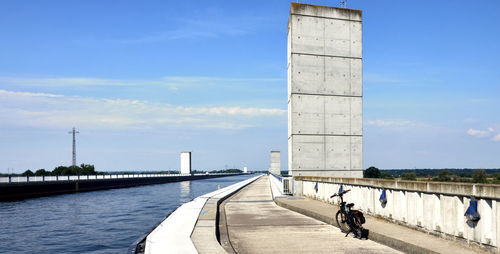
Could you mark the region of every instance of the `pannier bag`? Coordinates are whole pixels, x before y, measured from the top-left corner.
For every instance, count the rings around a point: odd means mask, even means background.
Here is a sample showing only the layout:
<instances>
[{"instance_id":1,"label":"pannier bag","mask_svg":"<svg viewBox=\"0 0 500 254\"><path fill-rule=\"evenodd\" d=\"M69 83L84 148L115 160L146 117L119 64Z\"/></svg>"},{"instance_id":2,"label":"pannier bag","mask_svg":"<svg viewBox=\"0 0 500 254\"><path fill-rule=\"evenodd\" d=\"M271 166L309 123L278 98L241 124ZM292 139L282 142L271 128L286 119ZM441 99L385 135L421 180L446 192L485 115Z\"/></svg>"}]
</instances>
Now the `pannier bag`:
<instances>
[{"instance_id":1,"label":"pannier bag","mask_svg":"<svg viewBox=\"0 0 500 254\"><path fill-rule=\"evenodd\" d=\"M365 218L362 212L357 210L354 210L353 212L353 216L357 218L360 223L363 224L365 223Z\"/></svg>"}]
</instances>

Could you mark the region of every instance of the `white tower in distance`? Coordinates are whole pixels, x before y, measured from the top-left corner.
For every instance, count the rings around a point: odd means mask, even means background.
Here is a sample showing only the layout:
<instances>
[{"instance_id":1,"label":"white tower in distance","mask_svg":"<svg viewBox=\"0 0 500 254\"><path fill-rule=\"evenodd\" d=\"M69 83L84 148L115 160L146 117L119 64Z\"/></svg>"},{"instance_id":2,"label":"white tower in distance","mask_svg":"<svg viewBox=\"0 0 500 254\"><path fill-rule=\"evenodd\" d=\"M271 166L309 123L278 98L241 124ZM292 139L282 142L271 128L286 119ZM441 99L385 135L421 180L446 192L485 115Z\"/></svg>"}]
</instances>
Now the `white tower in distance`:
<instances>
[{"instance_id":1,"label":"white tower in distance","mask_svg":"<svg viewBox=\"0 0 500 254\"><path fill-rule=\"evenodd\" d=\"M181 152L180 156L181 164L181 174L191 174L191 152Z\"/></svg>"}]
</instances>

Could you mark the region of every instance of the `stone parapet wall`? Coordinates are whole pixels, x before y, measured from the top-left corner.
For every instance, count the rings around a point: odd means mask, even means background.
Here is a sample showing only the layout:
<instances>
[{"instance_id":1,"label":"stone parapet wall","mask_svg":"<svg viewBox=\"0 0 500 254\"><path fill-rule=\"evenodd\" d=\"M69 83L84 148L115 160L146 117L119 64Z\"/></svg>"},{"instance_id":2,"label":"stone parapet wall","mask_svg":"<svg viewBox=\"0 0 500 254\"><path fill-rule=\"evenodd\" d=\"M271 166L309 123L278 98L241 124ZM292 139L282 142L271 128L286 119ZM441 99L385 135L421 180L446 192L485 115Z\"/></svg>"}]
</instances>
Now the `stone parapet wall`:
<instances>
[{"instance_id":1,"label":"stone parapet wall","mask_svg":"<svg viewBox=\"0 0 500 254\"><path fill-rule=\"evenodd\" d=\"M333 183L339 183L371 187L390 189L432 193L441 194L446 194L470 197L471 195L476 197L485 198L496 199L500 200L500 185L492 184L457 183L453 182L437 182L417 181L393 180L370 178L348 178L299 176L293 178L296 180Z\"/></svg>"},{"instance_id":2,"label":"stone parapet wall","mask_svg":"<svg viewBox=\"0 0 500 254\"><path fill-rule=\"evenodd\" d=\"M354 178L318 177L294 177L295 182L296 194L335 204L339 204L337 198L331 199L331 195L338 192L340 186L351 191L344 196L344 201L355 203L355 208L363 211L371 215L378 216L397 223L444 237L465 241L471 244L476 244L498 253L500 244L500 185L461 183L435 182L407 181L376 179ZM467 221L464 214L468 207L471 195L478 199L478 208L481 218L476 224ZM387 202L384 206L379 200L384 189L386 192Z\"/></svg>"}]
</instances>

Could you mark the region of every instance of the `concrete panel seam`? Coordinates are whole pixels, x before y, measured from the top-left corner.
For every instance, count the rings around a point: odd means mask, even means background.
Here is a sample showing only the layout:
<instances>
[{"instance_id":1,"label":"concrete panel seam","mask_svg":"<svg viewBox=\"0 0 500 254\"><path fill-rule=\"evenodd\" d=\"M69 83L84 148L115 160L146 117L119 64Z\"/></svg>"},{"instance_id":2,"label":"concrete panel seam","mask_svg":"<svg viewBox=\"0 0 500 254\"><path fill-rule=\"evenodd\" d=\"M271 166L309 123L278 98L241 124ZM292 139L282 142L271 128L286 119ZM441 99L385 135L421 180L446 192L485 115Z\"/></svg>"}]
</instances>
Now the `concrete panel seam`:
<instances>
[{"instance_id":1,"label":"concrete panel seam","mask_svg":"<svg viewBox=\"0 0 500 254\"><path fill-rule=\"evenodd\" d=\"M362 96L354 95L341 95L325 94L320 94L306 93L294 92L290 94L299 95L305 95L320 96L337 97L357 98L362 98Z\"/></svg>"},{"instance_id":2,"label":"concrete panel seam","mask_svg":"<svg viewBox=\"0 0 500 254\"><path fill-rule=\"evenodd\" d=\"M307 53L295 52L291 52L291 55L307 55L312 56L329 57L338 58L355 59L362 60L362 57L346 56L335 55L325 54L319 54Z\"/></svg>"},{"instance_id":3,"label":"concrete panel seam","mask_svg":"<svg viewBox=\"0 0 500 254\"><path fill-rule=\"evenodd\" d=\"M292 134L289 136L316 136L320 137L327 136L333 136L350 137L363 137L362 133L361 135L357 134L358 135L339 134L310 134L302 133L300 134Z\"/></svg>"},{"instance_id":4,"label":"concrete panel seam","mask_svg":"<svg viewBox=\"0 0 500 254\"><path fill-rule=\"evenodd\" d=\"M362 23L362 20L346 19L341 18L337 18L321 16L309 15L305 14L291 13L291 16L299 16L308 17L324 19L338 20L354 22Z\"/></svg>"}]
</instances>

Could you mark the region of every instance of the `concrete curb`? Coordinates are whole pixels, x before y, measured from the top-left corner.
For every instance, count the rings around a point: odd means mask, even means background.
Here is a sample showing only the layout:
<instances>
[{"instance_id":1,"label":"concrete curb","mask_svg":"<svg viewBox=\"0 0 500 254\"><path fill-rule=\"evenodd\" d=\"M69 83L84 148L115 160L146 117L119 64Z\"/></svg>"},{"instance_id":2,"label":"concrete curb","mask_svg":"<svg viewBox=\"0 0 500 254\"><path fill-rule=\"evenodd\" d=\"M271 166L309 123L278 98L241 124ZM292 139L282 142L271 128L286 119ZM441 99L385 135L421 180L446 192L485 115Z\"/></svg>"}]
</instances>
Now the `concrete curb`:
<instances>
[{"instance_id":1,"label":"concrete curb","mask_svg":"<svg viewBox=\"0 0 500 254\"><path fill-rule=\"evenodd\" d=\"M387 246L406 253L425 254L432 254L439 253L429 249L396 239L370 230L369 235L369 239L373 241ZM323 222L331 225L337 227L336 223L333 217L326 216L315 212L288 204L281 201L279 197L274 200L276 204L282 207L299 213L312 218L319 220Z\"/></svg>"},{"instance_id":2,"label":"concrete curb","mask_svg":"<svg viewBox=\"0 0 500 254\"><path fill-rule=\"evenodd\" d=\"M199 254L206 253L227 253L219 241L219 207L224 201L237 193L241 190L262 177L264 175L260 175L243 181L247 183L241 185L242 182L237 183L225 188L228 188L234 185L240 184L240 185L235 188L231 188L227 191L211 196L207 201L203 207L202 210L199 215L192 233L190 237L196 249Z\"/></svg>"},{"instance_id":3,"label":"concrete curb","mask_svg":"<svg viewBox=\"0 0 500 254\"><path fill-rule=\"evenodd\" d=\"M211 203L213 209L215 199L219 199L231 194L242 187L256 180L262 176L257 176L246 180L241 181L226 187L197 197L191 201L183 204L172 212L170 215L148 234L145 240L145 245L144 252L149 254L152 253L198 253L197 248L193 242L191 236L199 222L200 215L206 217L215 214L216 206L211 212L203 209L208 207L207 202ZM209 240L217 241L215 234L215 220L210 220L210 218L206 218L201 222L206 223L204 229L209 229L202 232L201 237L205 237ZM209 202L210 198L213 201Z\"/></svg>"}]
</instances>

